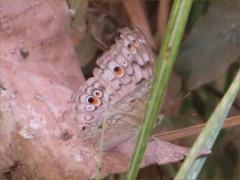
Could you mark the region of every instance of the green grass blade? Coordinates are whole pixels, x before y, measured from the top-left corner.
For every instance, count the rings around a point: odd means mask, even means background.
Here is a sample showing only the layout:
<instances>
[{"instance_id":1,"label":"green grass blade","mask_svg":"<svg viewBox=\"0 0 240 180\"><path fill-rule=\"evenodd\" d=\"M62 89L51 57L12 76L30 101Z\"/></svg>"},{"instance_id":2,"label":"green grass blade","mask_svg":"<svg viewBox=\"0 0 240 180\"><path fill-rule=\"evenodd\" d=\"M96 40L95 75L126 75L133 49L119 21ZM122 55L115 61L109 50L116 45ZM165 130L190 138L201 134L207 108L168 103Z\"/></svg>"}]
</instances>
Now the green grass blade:
<instances>
[{"instance_id":1,"label":"green grass blade","mask_svg":"<svg viewBox=\"0 0 240 180\"><path fill-rule=\"evenodd\" d=\"M230 109L233 102L237 95L240 90L240 69L230 87L224 96L221 101L215 109L208 121L206 125L198 137L190 151L190 152L187 158L181 167L175 178L176 180L183 179L196 179L203 165L207 158L208 157L202 157L200 158L198 157L201 152L211 150L212 147L220 131L226 117Z\"/></svg>"},{"instance_id":2,"label":"green grass blade","mask_svg":"<svg viewBox=\"0 0 240 180\"><path fill-rule=\"evenodd\" d=\"M142 127L139 133L137 143L130 167L127 176L127 180L132 180L136 179L140 166L148 141L150 135L153 127L154 122L157 118L158 113L161 105L163 101L165 93L172 70L178 51L180 44L182 38L191 7L192 3L192 0L175 0L172 9L166 33L163 40L162 46L160 51L160 55L154 72L153 83L151 88L150 93L149 99L146 108L144 122Z\"/></svg>"}]
</instances>

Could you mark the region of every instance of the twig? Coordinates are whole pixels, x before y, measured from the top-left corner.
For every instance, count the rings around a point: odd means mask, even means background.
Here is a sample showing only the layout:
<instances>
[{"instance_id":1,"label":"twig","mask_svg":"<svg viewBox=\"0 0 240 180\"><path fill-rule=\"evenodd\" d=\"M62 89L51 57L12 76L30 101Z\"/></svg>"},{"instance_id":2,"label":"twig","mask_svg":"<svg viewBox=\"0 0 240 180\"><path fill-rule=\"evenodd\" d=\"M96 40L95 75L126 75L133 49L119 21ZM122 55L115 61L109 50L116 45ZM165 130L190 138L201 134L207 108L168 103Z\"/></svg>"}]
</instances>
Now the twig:
<instances>
[{"instance_id":1,"label":"twig","mask_svg":"<svg viewBox=\"0 0 240 180\"><path fill-rule=\"evenodd\" d=\"M155 137L159 138L164 141L172 141L187 137L194 135L196 135L200 133L203 128L206 124L207 123L204 123L196 125L193 126L180 129L176 130L172 130L167 132L165 132L158 134L152 136ZM234 117L228 118L225 120L223 128L227 128L235 126L240 125L240 116L236 116Z\"/></svg>"}]
</instances>

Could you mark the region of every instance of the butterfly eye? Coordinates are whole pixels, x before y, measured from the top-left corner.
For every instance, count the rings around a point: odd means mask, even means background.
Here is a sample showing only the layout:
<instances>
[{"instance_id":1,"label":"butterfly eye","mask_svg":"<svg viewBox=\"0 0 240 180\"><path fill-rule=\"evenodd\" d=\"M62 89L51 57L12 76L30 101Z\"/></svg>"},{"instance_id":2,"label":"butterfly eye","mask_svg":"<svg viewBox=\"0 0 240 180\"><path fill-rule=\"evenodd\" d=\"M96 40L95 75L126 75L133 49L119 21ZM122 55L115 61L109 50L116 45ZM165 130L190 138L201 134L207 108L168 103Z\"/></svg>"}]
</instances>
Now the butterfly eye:
<instances>
[{"instance_id":1,"label":"butterfly eye","mask_svg":"<svg viewBox=\"0 0 240 180\"><path fill-rule=\"evenodd\" d=\"M114 72L116 76L120 78L121 77L124 75L124 71L122 67L118 66L115 66L113 69Z\"/></svg>"},{"instance_id":2,"label":"butterfly eye","mask_svg":"<svg viewBox=\"0 0 240 180\"><path fill-rule=\"evenodd\" d=\"M101 103L101 101L98 97L94 96L88 96L86 100L88 104L92 104L94 106L99 106Z\"/></svg>"},{"instance_id":3,"label":"butterfly eye","mask_svg":"<svg viewBox=\"0 0 240 180\"><path fill-rule=\"evenodd\" d=\"M103 94L102 91L98 90L96 90L93 92L93 96L100 97L98 98L102 97Z\"/></svg>"}]
</instances>

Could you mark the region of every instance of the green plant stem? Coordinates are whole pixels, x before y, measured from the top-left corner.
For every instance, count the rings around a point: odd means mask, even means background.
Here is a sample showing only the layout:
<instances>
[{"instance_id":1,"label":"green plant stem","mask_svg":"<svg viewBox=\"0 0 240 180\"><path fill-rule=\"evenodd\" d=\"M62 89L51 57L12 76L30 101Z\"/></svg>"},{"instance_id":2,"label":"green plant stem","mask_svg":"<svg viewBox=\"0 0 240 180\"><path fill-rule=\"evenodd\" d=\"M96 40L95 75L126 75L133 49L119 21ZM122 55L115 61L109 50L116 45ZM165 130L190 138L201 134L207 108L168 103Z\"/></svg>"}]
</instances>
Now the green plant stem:
<instances>
[{"instance_id":1,"label":"green plant stem","mask_svg":"<svg viewBox=\"0 0 240 180\"><path fill-rule=\"evenodd\" d=\"M167 87L173 67L183 35L186 24L192 4L192 0L175 0L172 9L168 24L166 33L165 33L156 68L154 72L153 83L151 88L148 102L146 106L144 122L138 136L137 144L135 150L129 170L127 176L127 180L132 180L136 179L140 166L151 132L153 128L153 125L156 119L162 103L164 99L165 91Z\"/></svg>"},{"instance_id":2,"label":"green plant stem","mask_svg":"<svg viewBox=\"0 0 240 180\"><path fill-rule=\"evenodd\" d=\"M196 179L199 173L207 158L208 157L198 157L201 152L212 150L211 149L223 125L225 117L226 117L231 107L233 102L237 95L240 90L240 69L230 87L224 96L221 101L215 109L208 121L206 125L198 137L190 151L190 152L187 158L184 162L175 178L175 180L184 179Z\"/></svg>"}]
</instances>

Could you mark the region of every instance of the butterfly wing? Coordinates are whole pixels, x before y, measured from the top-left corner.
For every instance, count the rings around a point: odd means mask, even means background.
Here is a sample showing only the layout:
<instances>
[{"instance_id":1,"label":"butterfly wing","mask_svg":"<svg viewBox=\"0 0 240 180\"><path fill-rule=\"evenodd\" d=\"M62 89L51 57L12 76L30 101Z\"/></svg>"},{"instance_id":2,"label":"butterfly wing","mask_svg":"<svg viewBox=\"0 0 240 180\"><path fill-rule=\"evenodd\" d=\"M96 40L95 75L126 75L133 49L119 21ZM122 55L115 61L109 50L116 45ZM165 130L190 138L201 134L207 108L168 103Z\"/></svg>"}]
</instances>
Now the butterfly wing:
<instances>
[{"instance_id":1,"label":"butterfly wing","mask_svg":"<svg viewBox=\"0 0 240 180\"><path fill-rule=\"evenodd\" d=\"M75 108L76 115L75 120L76 120L80 130L79 136L84 139L92 140L96 142L101 135L103 121L105 125L104 132L105 146L113 146L130 137L136 132L143 117L144 107L146 101L152 74L153 59L152 54L148 48L146 41L140 30L136 29L131 30L126 28L121 31L120 37L112 47L99 58L98 57L97 63L99 67L94 69L93 73L93 77L88 79L80 88L75 100L76 105Z\"/></svg>"}]
</instances>

